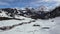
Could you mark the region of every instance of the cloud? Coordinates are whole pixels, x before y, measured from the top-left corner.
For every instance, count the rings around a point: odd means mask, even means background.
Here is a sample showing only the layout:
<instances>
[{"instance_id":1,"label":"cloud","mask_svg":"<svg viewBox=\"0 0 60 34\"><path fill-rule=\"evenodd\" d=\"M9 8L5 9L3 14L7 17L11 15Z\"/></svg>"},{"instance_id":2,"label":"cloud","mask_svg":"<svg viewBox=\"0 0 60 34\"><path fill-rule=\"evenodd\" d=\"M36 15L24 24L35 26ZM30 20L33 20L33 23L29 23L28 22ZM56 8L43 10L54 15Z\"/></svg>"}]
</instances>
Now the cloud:
<instances>
[{"instance_id":1,"label":"cloud","mask_svg":"<svg viewBox=\"0 0 60 34\"><path fill-rule=\"evenodd\" d=\"M16 0L0 0L0 1L5 2L12 2Z\"/></svg>"},{"instance_id":2,"label":"cloud","mask_svg":"<svg viewBox=\"0 0 60 34\"><path fill-rule=\"evenodd\" d=\"M35 0L35 1L30 3L31 6L33 6L37 7L42 5L47 6L50 8L55 7L60 5L60 0Z\"/></svg>"},{"instance_id":3,"label":"cloud","mask_svg":"<svg viewBox=\"0 0 60 34\"><path fill-rule=\"evenodd\" d=\"M39 1L50 2L60 2L60 0L37 0Z\"/></svg>"},{"instance_id":4,"label":"cloud","mask_svg":"<svg viewBox=\"0 0 60 34\"><path fill-rule=\"evenodd\" d=\"M43 0L41 1L50 3L55 2L56 6L60 5L60 0ZM41 0L39 0L39 1L40 1Z\"/></svg>"},{"instance_id":5,"label":"cloud","mask_svg":"<svg viewBox=\"0 0 60 34\"><path fill-rule=\"evenodd\" d=\"M14 0L4 0L7 1L16 1Z\"/></svg>"},{"instance_id":6,"label":"cloud","mask_svg":"<svg viewBox=\"0 0 60 34\"><path fill-rule=\"evenodd\" d=\"M0 2L0 5L5 5L9 6L10 4L6 2Z\"/></svg>"},{"instance_id":7,"label":"cloud","mask_svg":"<svg viewBox=\"0 0 60 34\"><path fill-rule=\"evenodd\" d=\"M25 0L27 1L23 0L0 0L0 5L5 5L9 6L9 5L13 7L16 6L22 7L29 6L34 7L38 7L42 5L46 6L50 6L50 7L54 6L54 7L59 5L60 4L60 0Z\"/></svg>"}]
</instances>

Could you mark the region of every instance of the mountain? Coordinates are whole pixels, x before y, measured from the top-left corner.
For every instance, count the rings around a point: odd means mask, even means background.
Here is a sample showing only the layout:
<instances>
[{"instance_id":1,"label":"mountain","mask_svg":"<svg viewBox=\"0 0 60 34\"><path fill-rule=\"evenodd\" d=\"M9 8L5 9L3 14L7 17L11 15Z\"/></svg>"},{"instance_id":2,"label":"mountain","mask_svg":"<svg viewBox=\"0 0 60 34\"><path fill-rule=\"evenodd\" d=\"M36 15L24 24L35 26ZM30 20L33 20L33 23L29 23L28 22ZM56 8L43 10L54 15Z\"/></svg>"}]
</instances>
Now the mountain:
<instances>
[{"instance_id":1,"label":"mountain","mask_svg":"<svg viewBox=\"0 0 60 34\"><path fill-rule=\"evenodd\" d=\"M8 17L17 18L19 19L20 16L22 16L34 19L47 19L56 17L60 16L60 6L58 7L57 7L51 11L47 11L41 10L43 11L32 8L28 9L30 8L25 8L24 10L20 9L12 8L4 8L0 9L0 15L3 15L4 17ZM1 17L3 16L0 16Z\"/></svg>"},{"instance_id":2,"label":"mountain","mask_svg":"<svg viewBox=\"0 0 60 34\"><path fill-rule=\"evenodd\" d=\"M57 7L51 11L46 12L44 11L39 11L41 10L37 11L35 10L37 9L30 9L26 8L25 10L20 10L22 9L18 10L16 10L18 9L14 10L16 8L8 8L10 9L6 8L3 8L3 11L1 8L0 13L0 19L3 18L2 20L7 19L4 21L0 21L0 33L2 34L6 34L4 33L9 34L58 34L56 33L60 34L59 31L60 33L60 17L57 16L60 16L60 12L59 14L60 10L59 11L60 8L58 7ZM41 20L43 19L48 19L46 20ZM13 10L13 12L8 12L11 11L12 11ZM16 11L18 12L20 13L16 13ZM6 11L5 12L5 10L6 10ZM57 12L57 10L58 10L58 11ZM13 16L10 16L11 15ZM55 17L57 18L54 18ZM33 18L33 19L32 20L32 18ZM54 19L51 19L52 18Z\"/></svg>"},{"instance_id":3,"label":"mountain","mask_svg":"<svg viewBox=\"0 0 60 34\"><path fill-rule=\"evenodd\" d=\"M57 7L49 13L52 15L49 17L56 17L60 16L60 6L58 7Z\"/></svg>"}]
</instances>

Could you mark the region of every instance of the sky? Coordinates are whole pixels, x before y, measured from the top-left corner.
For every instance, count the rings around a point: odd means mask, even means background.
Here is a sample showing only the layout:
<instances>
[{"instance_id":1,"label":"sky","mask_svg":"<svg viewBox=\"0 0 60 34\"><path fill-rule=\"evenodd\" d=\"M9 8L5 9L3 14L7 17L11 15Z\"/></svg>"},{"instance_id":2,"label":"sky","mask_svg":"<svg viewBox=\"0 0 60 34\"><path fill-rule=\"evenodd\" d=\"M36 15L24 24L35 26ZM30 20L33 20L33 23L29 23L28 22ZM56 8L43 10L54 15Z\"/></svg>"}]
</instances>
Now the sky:
<instances>
[{"instance_id":1,"label":"sky","mask_svg":"<svg viewBox=\"0 0 60 34\"><path fill-rule=\"evenodd\" d=\"M46 6L50 8L55 7L59 5L60 5L60 0L0 0L0 8L15 8L16 7L21 8L29 6L30 7L35 7L33 8L37 7L41 6L43 6L41 5Z\"/></svg>"}]
</instances>

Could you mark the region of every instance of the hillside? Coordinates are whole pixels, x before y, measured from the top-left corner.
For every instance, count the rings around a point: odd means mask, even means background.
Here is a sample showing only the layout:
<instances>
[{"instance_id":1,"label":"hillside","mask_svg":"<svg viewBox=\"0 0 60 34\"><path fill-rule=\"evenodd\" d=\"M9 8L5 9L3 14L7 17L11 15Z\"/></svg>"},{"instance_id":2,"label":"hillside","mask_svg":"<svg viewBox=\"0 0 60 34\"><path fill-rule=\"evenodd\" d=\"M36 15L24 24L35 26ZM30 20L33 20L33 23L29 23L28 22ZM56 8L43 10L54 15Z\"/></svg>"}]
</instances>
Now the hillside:
<instances>
[{"instance_id":1,"label":"hillside","mask_svg":"<svg viewBox=\"0 0 60 34\"><path fill-rule=\"evenodd\" d=\"M35 9L31 10L31 9L26 8L26 10L16 10L18 9L8 8L0 9L0 33L3 34L60 34L60 9L59 11L60 7L57 7L51 11L45 12L46 11L42 11L38 10L40 11L35 11Z\"/></svg>"}]
</instances>

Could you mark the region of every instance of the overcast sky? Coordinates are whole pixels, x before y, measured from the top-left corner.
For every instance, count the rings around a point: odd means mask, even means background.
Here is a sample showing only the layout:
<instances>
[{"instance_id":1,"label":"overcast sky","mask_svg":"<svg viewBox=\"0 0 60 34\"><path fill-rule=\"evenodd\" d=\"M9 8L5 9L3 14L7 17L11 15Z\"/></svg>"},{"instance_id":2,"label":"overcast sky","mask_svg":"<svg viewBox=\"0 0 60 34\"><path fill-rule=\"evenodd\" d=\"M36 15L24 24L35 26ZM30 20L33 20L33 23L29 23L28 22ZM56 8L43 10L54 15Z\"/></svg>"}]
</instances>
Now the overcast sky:
<instances>
[{"instance_id":1,"label":"overcast sky","mask_svg":"<svg viewBox=\"0 0 60 34\"><path fill-rule=\"evenodd\" d=\"M60 4L60 0L0 0L0 8L10 8L19 7L19 8L28 6L33 7L37 7L42 5L47 6L51 8L52 7L58 6Z\"/></svg>"}]
</instances>

